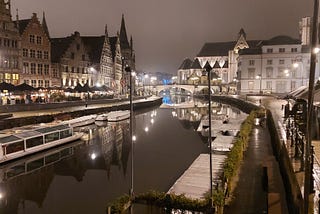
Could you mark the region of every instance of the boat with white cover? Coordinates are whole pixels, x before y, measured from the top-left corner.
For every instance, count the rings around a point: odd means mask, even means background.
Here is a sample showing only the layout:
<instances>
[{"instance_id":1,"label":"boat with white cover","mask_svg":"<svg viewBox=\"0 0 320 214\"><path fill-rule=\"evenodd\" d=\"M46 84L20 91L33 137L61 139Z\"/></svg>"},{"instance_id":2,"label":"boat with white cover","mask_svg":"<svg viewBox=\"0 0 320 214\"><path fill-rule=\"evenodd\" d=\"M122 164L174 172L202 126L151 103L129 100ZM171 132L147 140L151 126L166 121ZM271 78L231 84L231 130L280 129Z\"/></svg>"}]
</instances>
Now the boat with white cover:
<instances>
[{"instance_id":1,"label":"boat with white cover","mask_svg":"<svg viewBox=\"0 0 320 214\"><path fill-rule=\"evenodd\" d=\"M114 122L124 120L129 118L130 116L130 111L128 110L121 110L117 111L113 111L99 115L96 117L96 121L103 121Z\"/></svg>"},{"instance_id":2,"label":"boat with white cover","mask_svg":"<svg viewBox=\"0 0 320 214\"><path fill-rule=\"evenodd\" d=\"M47 126L43 127L25 131L18 133L11 134L0 138L0 163L3 163L9 161L28 155L51 148L60 145L80 139L84 134L80 132L74 132L72 127L66 124L59 124L61 125Z\"/></svg>"},{"instance_id":3,"label":"boat with white cover","mask_svg":"<svg viewBox=\"0 0 320 214\"><path fill-rule=\"evenodd\" d=\"M91 124L94 123L97 117L97 115L95 114L91 114L93 115L88 115L84 116L69 120L61 122L64 124L71 125L69 126L75 127L86 126Z\"/></svg>"}]
</instances>

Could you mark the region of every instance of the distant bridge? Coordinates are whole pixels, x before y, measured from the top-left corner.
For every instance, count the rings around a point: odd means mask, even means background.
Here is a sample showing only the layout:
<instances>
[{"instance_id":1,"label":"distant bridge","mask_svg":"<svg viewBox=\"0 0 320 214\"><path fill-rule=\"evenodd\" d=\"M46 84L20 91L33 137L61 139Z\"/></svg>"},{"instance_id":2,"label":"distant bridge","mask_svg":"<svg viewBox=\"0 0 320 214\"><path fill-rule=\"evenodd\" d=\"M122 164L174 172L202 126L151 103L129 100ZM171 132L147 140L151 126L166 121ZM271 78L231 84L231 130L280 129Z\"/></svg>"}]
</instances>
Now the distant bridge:
<instances>
[{"instance_id":1,"label":"distant bridge","mask_svg":"<svg viewBox=\"0 0 320 214\"><path fill-rule=\"evenodd\" d=\"M157 95L163 91L167 90L174 91L181 91L182 89L186 91L192 95L200 92L204 89L206 89L209 87L206 85L186 85L174 84L172 85L160 85L144 86L140 86L136 87L136 91L138 92L142 92L145 90L146 92L150 92L153 94L157 94ZM215 91L219 90L219 86L211 86L211 92L214 94Z\"/></svg>"}]
</instances>

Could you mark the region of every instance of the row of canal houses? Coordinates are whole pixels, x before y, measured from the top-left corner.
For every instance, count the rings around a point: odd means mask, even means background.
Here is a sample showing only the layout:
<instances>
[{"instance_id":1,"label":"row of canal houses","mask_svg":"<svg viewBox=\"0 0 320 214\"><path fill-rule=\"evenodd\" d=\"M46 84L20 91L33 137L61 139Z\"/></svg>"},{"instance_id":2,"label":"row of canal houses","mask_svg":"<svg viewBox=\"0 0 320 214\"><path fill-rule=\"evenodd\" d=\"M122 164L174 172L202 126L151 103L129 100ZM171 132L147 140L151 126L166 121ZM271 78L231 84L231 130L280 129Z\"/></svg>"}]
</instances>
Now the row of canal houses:
<instances>
[{"instance_id":1,"label":"row of canal houses","mask_svg":"<svg viewBox=\"0 0 320 214\"><path fill-rule=\"evenodd\" d=\"M300 38L296 39L285 35L279 35L267 40L248 40L247 35L243 29L240 30L235 41L217 42L206 42L194 59L185 58L177 72L177 80L179 84L185 84L200 85L207 84L207 75L204 69L207 62L211 67L211 85L219 85L221 92L244 94L255 93L273 93L278 94L287 93L300 87L308 85L309 79L311 48L310 42L311 38L311 17L304 17L299 23L299 32ZM315 74L316 80L319 80L319 65L317 65ZM318 63L320 58L318 53L317 57Z\"/></svg>"},{"instance_id":2,"label":"row of canal houses","mask_svg":"<svg viewBox=\"0 0 320 214\"><path fill-rule=\"evenodd\" d=\"M104 85L110 88L119 94L124 92L128 81L126 81L127 76L124 72L124 66L129 66L135 70L135 56L132 37L128 40L125 23L123 14L120 29L116 36L108 36L107 24L105 27L105 34L100 36L83 36L78 32L74 32L69 36L51 39L44 12L41 23L36 13L33 13L30 19L19 19L17 11L16 20L12 21L10 1L0 0L0 82L5 82L17 85L22 83L26 83L34 87L42 87L46 88L53 87L63 88L74 87L78 84L82 85L87 84L91 87L97 85Z\"/></svg>"}]
</instances>

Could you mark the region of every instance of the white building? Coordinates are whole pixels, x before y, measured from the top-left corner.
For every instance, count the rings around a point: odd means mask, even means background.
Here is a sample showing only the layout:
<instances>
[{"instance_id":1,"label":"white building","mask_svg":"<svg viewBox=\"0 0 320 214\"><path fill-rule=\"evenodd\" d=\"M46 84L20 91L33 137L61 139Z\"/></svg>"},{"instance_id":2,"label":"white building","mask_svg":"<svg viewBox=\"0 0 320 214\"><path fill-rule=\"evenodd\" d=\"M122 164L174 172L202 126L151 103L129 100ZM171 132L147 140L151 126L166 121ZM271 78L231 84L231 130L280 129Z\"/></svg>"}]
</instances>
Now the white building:
<instances>
[{"instance_id":1,"label":"white building","mask_svg":"<svg viewBox=\"0 0 320 214\"><path fill-rule=\"evenodd\" d=\"M310 50L308 46L302 45L300 39L294 39L288 36L278 36L269 40L265 40L260 42L255 46L243 50L239 52L238 65L238 89L241 94L254 93L277 93L281 94L289 92L296 89L301 86L308 85L310 65ZM319 76L319 71L317 68L315 76L317 80Z\"/></svg>"}]
</instances>

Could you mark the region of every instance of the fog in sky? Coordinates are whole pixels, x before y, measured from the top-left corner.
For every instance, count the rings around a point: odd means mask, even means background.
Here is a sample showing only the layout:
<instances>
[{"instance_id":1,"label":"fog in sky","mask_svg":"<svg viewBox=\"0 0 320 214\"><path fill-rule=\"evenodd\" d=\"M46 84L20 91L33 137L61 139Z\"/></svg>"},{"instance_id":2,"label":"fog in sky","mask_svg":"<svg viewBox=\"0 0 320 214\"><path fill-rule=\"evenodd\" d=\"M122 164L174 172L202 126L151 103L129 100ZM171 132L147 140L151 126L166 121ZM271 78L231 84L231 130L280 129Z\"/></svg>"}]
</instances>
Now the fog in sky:
<instances>
[{"instance_id":1,"label":"fog in sky","mask_svg":"<svg viewBox=\"0 0 320 214\"><path fill-rule=\"evenodd\" d=\"M104 35L104 25L108 24L109 36L115 36L120 27L122 13L125 17L128 36L132 35L136 54L136 69L152 73L157 71L162 72L175 73L185 57L193 58L196 56L205 42L211 42L232 41L236 39L240 28L244 28L248 40L255 39L269 39L278 35L287 35L297 38L299 37L299 27L298 23L304 16L312 16L313 10L313 0L307 0L12 0L12 16L15 21L17 7L20 19L31 18L33 12L37 13L40 21L44 10L51 37L65 37L78 30L81 35Z\"/></svg>"}]
</instances>

